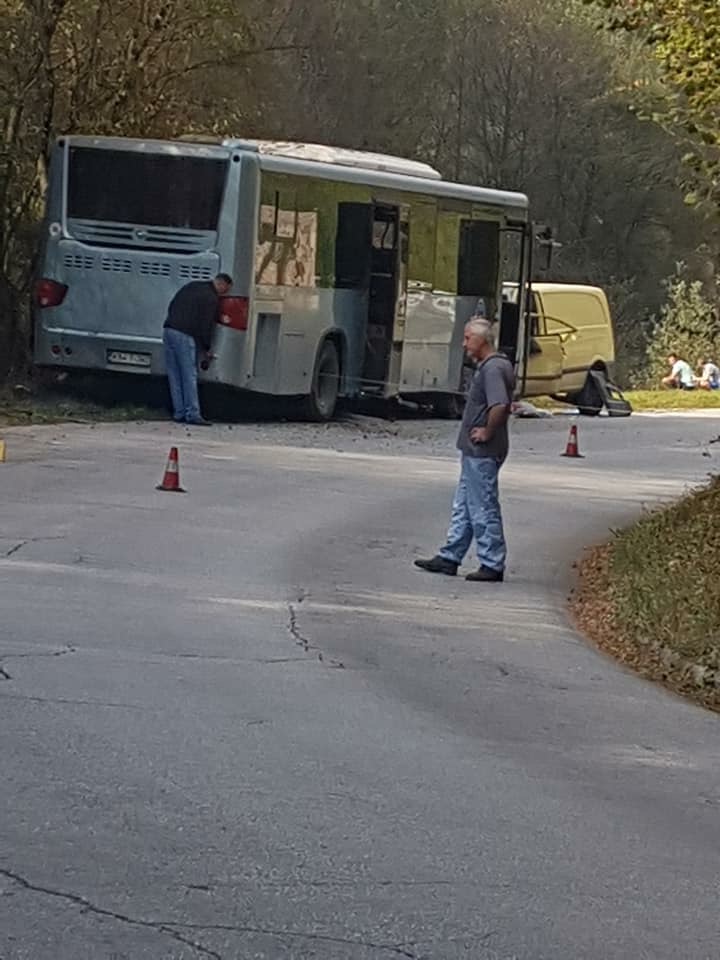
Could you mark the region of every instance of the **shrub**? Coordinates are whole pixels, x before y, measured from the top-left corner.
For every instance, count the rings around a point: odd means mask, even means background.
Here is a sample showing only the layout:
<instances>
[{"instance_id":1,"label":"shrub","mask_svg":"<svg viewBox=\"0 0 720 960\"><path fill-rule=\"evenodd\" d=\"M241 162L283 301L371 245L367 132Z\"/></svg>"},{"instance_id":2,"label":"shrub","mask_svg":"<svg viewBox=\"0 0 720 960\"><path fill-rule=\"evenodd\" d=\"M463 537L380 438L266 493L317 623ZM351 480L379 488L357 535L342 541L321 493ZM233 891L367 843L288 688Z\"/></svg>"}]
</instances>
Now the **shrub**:
<instances>
[{"instance_id":1,"label":"shrub","mask_svg":"<svg viewBox=\"0 0 720 960\"><path fill-rule=\"evenodd\" d=\"M716 361L720 353L720 319L716 305L707 299L702 282L689 279L678 273L667 282L667 300L654 324L647 352L647 368L651 386L657 386L660 379L668 373L667 356L674 353L686 360L695 368L699 360L707 356Z\"/></svg>"}]
</instances>

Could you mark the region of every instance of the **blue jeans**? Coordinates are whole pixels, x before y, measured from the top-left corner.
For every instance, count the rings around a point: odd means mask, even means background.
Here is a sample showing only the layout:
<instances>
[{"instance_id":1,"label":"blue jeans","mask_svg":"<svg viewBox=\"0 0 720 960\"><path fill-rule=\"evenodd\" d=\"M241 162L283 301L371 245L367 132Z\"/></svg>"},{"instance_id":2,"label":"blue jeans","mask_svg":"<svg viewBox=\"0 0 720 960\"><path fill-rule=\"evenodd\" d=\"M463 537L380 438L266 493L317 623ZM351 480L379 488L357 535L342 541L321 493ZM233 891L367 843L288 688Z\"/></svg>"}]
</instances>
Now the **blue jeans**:
<instances>
[{"instance_id":1,"label":"blue jeans","mask_svg":"<svg viewBox=\"0 0 720 960\"><path fill-rule=\"evenodd\" d=\"M440 551L440 556L460 565L475 537L478 557L481 565L493 571L503 571L506 563L506 547L498 491L498 477L501 464L494 459L462 456L461 473L453 502L452 515L445 546Z\"/></svg>"},{"instance_id":2,"label":"blue jeans","mask_svg":"<svg viewBox=\"0 0 720 960\"><path fill-rule=\"evenodd\" d=\"M197 381L198 375L197 346L193 337L172 328L163 328L163 338L165 362L173 408L174 419L179 422L191 422L200 419L200 412Z\"/></svg>"}]
</instances>

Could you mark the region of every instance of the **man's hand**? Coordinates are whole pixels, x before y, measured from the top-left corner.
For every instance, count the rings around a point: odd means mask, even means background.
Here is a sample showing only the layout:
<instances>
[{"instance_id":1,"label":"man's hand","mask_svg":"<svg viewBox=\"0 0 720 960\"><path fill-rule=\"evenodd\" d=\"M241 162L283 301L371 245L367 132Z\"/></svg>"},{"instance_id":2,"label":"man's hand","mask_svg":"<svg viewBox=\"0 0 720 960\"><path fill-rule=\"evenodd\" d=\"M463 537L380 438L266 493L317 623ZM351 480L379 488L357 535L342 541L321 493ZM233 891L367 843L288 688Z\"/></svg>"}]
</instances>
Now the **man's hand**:
<instances>
[{"instance_id":1,"label":"man's hand","mask_svg":"<svg viewBox=\"0 0 720 960\"><path fill-rule=\"evenodd\" d=\"M476 427L471 429L470 436L471 441L476 444L483 443L487 443L490 439L490 432L487 427Z\"/></svg>"}]
</instances>

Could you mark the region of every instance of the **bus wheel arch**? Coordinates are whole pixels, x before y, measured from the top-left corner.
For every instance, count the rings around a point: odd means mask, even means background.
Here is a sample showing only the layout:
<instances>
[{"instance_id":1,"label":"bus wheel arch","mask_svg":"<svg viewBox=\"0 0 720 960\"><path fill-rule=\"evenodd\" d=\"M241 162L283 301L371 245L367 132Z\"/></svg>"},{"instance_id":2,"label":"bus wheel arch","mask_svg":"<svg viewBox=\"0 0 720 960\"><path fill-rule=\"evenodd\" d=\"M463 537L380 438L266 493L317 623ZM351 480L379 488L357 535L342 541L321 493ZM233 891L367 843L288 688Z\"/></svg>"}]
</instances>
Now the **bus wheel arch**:
<instances>
[{"instance_id":1,"label":"bus wheel arch","mask_svg":"<svg viewBox=\"0 0 720 960\"><path fill-rule=\"evenodd\" d=\"M327 335L321 342L316 355L310 389L310 393L303 398L303 411L306 418L313 421L326 421L332 419L335 412L340 391L340 385L342 374L342 355L343 341L339 334L334 332Z\"/></svg>"}]
</instances>

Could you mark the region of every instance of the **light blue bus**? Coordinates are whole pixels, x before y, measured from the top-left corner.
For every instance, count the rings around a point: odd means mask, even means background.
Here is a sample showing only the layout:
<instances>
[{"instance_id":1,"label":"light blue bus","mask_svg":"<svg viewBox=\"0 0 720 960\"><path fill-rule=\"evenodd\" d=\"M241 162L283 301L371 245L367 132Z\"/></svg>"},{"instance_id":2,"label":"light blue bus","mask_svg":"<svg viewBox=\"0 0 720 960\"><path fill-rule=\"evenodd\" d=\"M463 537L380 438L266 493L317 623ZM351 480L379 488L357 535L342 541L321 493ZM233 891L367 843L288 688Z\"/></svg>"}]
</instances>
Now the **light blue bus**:
<instances>
[{"instance_id":1,"label":"light blue bus","mask_svg":"<svg viewBox=\"0 0 720 960\"><path fill-rule=\"evenodd\" d=\"M169 301L182 284L227 272L235 279L231 295L223 299L209 367L200 379L241 390L297 399L306 417L331 418L339 398L366 395L432 402L438 410L452 410L463 380L462 332L465 321L478 310L501 320L500 343L520 366L525 354L522 304L501 315L502 284L513 249L513 275L524 290L531 230L525 195L442 181L437 171L424 164L388 156L316 145L237 140L203 141L193 138L171 141L69 136L57 140L52 157L41 267L35 290L34 360L37 365L59 369L163 375L162 327Z\"/></svg>"}]
</instances>

